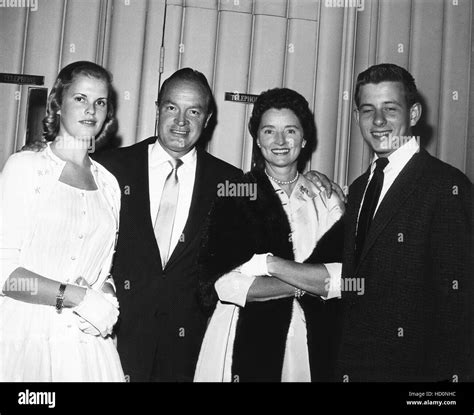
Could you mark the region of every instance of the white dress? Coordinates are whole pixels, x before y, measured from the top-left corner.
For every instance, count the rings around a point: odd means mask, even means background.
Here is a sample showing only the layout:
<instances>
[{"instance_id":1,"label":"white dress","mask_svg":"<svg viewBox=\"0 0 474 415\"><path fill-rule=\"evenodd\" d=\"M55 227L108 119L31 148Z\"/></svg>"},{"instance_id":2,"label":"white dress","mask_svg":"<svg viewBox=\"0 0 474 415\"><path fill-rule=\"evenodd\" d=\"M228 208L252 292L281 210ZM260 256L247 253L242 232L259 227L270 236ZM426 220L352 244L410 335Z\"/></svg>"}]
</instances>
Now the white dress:
<instances>
[{"instance_id":1,"label":"white dress","mask_svg":"<svg viewBox=\"0 0 474 415\"><path fill-rule=\"evenodd\" d=\"M79 381L125 381L118 353L111 336L104 338L82 332L77 325L78 316L66 307L58 314L53 306L30 304L1 295L0 300L0 381L48 382ZM89 284L96 284L110 260L110 240L115 238L117 223L102 189L102 181L98 190L81 190L55 180L45 203L29 207L36 223L34 232L23 242L16 264L51 279L63 282L71 282L81 275ZM2 266L10 272L11 253L15 238L8 238L8 224L2 223ZM2 221L19 221L6 201L2 201ZM25 281L31 287L34 291L34 281ZM16 180L8 174L5 180ZM24 207L18 204L19 215ZM3 183L7 189L9 183ZM18 189L25 192L29 189ZM39 188L39 193L45 189Z\"/></svg>"},{"instance_id":2,"label":"white dress","mask_svg":"<svg viewBox=\"0 0 474 415\"><path fill-rule=\"evenodd\" d=\"M247 293L255 278L233 271L219 279L215 284L219 299L206 331L201 348L194 379L195 382L230 382L239 380L231 378L233 346L240 307L245 307ZM300 176L290 197L275 183L271 182L281 202L289 221L292 232L293 250L296 262L303 262L312 252L317 242L344 213L344 205L334 194L330 199L303 176ZM311 378L306 333L306 324L304 312L298 301L294 299L292 316L286 343L281 382L309 382ZM340 263L325 264L331 278L331 287L337 286L342 267ZM330 288L328 298L339 295L337 289Z\"/></svg>"}]
</instances>

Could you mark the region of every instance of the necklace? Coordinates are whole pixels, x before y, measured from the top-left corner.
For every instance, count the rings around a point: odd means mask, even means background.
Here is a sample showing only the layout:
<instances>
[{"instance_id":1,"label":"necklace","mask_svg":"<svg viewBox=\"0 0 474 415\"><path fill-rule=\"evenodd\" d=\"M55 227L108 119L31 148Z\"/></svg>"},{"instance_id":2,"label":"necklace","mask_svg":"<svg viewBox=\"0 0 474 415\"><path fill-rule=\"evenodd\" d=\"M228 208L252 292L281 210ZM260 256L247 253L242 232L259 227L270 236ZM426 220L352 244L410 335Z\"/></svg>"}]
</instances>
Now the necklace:
<instances>
[{"instance_id":1,"label":"necklace","mask_svg":"<svg viewBox=\"0 0 474 415\"><path fill-rule=\"evenodd\" d=\"M285 185L295 183L299 176L299 173L298 170L294 178L288 181L282 181L273 177L268 173L266 169L264 169L265 174L272 180L277 183L281 185Z\"/></svg>"}]
</instances>

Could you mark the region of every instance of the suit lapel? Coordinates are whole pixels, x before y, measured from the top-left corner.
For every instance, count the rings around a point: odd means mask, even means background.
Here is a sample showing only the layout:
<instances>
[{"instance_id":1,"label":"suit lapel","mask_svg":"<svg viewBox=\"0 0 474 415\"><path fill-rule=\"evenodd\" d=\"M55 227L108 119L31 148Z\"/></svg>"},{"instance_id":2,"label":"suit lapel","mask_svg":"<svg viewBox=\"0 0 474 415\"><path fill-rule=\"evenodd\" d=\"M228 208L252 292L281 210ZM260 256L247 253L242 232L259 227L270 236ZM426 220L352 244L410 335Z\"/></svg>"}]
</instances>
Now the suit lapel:
<instances>
[{"instance_id":1,"label":"suit lapel","mask_svg":"<svg viewBox=\"0 0 474 415\"><path fill-rule=\"evenodd\" d=\"M155 249L155 253L152 257L156 259L158 265L161 269L161 257L154 233L153 222L151 218L150 207L149 169L148 146L156 141L156 137L151 137L137 145L136 149L136 154L131 155L134 165L130 171L136 172L135 182L130 184L130 190L133 202L132 210L140 214L132 216L135 218L140 217L143 222L141 228L144 232L143 238L150 243L152 249Z\"/></svg>"},{"instance_id":2,"label":"suit lapel","mask_svg":"<svg viewBox=\"0 0 474 415\"><path fill-rule=\"evenodd\" d=\"M206 199L215 195L215 190L208 183L213 183L212 178L212 170L206 162L206 153L198 147L197 150L196 171L192 197L188 217L182 235L182 240L178 242L166 265L166 268L171 267L200 230L201 226L210 206Z\"/></svg>"},{"instance_id":3,"label":"suit lapel","mask_svg":"<svg viewBox=\"0 0 474 415\"><path fill-rule=\"evenodd\" d=\"M358 216L362 201L363 197L370 173L370 165L369 167L360 180L351 190L352 195L351 193L350 197L354 195L353 203L351 205L351 210L350 214L355 217L355 222L357 222ZM355 227L357 227L357 223L356 225Z\"/></svg>"},{"instance_id":4,"label":"suit lapel","mask_svg":"<svg viewBox=\"0 0 474 415\"><path fill-rule=\"evenodd\" d=\"M355 247L355 241L357 226L358 214L370 172L370 165L366 172L355 181L350 187L346 212L345 226L346 226L344 244L343 275L351 275L353 274Z\"/></svg>"},{"instance_id":5,"label":"suit lapel","mask_svg":"<svg viewBox=\"0 0 474 415\"><path fill-rule=\"evenodd\" d=\"M419 183L418 179L423 173L424 167L426 163L426 156L423 149L421 152L414 155L409 161L399 174L382 201L376 213L371 226L360 258L359 267L364 258L368 253L380 234L390 221L403 205L407 199L415 190Z\"/></svg>"}]
</instances>

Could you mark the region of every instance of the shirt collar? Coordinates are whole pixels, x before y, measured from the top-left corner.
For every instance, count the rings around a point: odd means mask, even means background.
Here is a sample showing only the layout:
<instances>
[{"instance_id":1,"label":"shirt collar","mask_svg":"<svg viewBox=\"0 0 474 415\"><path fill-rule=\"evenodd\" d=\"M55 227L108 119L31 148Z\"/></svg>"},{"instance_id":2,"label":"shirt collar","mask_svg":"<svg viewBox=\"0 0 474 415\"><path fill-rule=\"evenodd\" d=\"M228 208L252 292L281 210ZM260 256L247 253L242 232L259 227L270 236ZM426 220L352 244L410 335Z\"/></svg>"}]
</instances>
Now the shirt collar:
<instances>
[{"instance_id":1,"label":"shirt collar","mask_svg":"<svg viewBox=\"0 0 474 415\"><path fill-rule=\"evenodd\" d=\"M384 170L385 171L393 169L396 170L401 170L408 162L415 153L419 152L420 148L417 138L413 137L405 143L391 154L388 157L389 163ZM371 171L375 168L375 161L380 157L376 154L375 154L372 162Z\"/></svg>"},{"instance_id":2,"label":"shirt collar","mask_svg":"<svg viewBox=\"0 0 474 415\"><path fill-rule=\"evenodd\" d=\"M163 148L161 144L157 139L154 143L149 146L151 146L149 156L149 162L151 166L155 166L166 163L172 158ZM195 162L197 157L197 152L194 146L193 149L180 158L184 166L191 164Z\"/></svg>"}]
</instances>

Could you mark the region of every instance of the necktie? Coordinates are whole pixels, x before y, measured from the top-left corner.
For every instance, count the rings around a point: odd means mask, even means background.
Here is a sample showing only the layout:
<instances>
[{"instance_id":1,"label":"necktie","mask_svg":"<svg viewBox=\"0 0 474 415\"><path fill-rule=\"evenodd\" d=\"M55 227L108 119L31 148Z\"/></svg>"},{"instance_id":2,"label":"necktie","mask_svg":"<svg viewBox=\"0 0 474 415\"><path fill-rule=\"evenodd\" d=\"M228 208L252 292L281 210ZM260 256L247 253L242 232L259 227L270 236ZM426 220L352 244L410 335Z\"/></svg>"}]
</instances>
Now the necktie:
<instances>
[{"instance_id":1,"label":"necktie","mask_svg":"<svg viewBox=\"0 0 474 415\"><path fill-rule=\"evenodd\" d=\"M360 257L374 214L379 199L383 184L384 178L383 170L389 162L387 158L378 158L376 161L376 166L372 177L366 191L357 226L356 241L356 253L355 251L356 265L359 261Z\"/></svg>"},{"instance_id":2,"label":"necktie","mask_svg":"<svg viewBox=\"0 0 474 415\"><path fill-rule=\"evenodd\" d=\"M179 182L177 172L178 168L184 163L179 159L171 159L169 162L172 169L165 181L159 207L155 221L154 228L155 235L160 251L163 269L164 268L169 258L169 253L177 205L179 192Z\"/></svg>"}]
</instances>

